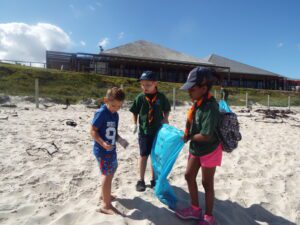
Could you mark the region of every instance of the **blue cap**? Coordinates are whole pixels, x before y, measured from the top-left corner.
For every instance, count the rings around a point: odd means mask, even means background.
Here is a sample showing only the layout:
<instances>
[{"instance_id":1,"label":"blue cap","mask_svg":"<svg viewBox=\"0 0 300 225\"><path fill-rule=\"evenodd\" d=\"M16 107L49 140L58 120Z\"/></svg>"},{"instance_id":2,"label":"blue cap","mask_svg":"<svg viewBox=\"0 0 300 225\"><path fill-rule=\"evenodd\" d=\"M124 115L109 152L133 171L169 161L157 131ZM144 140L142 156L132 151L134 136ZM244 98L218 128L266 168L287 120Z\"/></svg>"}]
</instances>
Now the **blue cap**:
<instances>
[{"instance_id":1,"label":"blue cap","mask_svg":"<svg viewBox=\"0 0 300 225\"><path fill-rule=\"evenodd\" d=\"M156 74L154 72L150 71L144 71L138 80L138 81L145 80L152 81L156 81L158 80Z\"/></svg>"},{"instance_id":2,"label":"blue cap","mask_svg":"<svg viewBox=\"0 0 300 225\"><path fill-rule=\"evenodd\" d=\"M190 71L187 80L184 84L180 89L183 90L188 90L197 84L201 84L204 82L213 82L213 71L209 68L201 67L197 67Z\"/></svg>"}]
</instances>

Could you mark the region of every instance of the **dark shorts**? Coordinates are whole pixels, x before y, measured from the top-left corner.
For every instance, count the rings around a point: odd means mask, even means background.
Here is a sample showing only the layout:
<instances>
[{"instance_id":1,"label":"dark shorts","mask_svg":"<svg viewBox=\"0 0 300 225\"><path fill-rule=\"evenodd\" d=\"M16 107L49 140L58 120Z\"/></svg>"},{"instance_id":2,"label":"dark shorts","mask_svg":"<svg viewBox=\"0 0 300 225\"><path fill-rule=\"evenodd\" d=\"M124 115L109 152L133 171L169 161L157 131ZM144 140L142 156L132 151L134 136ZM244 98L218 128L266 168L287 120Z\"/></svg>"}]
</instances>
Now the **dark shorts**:
<instances>
[{"instance_id":1,"label":"dark shorts","mask_svg":"<svg viewBox=\"0 0 300 225\"><path fill-rule=\"evenodd\" d=\"M152 146L155 139L155 136L149 135L143 135L139 134L138 140L139 142L140 152L140 156L149 156L151 152Z\"/></svg>"},{"instance_id":2,"label":"dark shorts","mask_svg":"<svg viewBox=\"0 0 300 225\"><path fill-rule=\"evenodd\" d=\"M105 175L111 175L115 173L118 166L117 157L117 155L115 154L101 154L101 156L99 155L95 156L98 162L98 165L102 174Z\"/></svg>"}]
</instances>

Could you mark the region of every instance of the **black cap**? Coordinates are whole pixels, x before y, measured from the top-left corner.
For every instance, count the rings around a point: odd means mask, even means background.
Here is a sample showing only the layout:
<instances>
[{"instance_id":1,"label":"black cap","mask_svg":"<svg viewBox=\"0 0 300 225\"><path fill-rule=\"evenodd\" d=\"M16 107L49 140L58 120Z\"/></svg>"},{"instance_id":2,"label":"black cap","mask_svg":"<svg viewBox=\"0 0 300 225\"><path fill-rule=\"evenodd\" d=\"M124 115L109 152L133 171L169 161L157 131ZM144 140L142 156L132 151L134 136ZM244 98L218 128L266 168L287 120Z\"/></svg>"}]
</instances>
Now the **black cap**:
<instances>
[{"instance_id":1,"label":"black cap","mask_svg":"<svg viewBox=\"0 0 300 225\"><path fill-rule=\"evenodd\" d=\"M158 80L156 74L154 72L150 71L144 71L138 80L139 81L143 80L152 81L156 81Z\"/></svg>"},{"instance_id":2,"label":"black cap","mask_svg":"<svg viewBox=\"0 0 300 225\"><path fill-rule=\"evenodd\" d=\"M202 83L210 85L212 85L214 80L214 77L212 69L208 68L201 67L197 67L190 71L187 80L184 85L179 89L184 90L188 90L197 84L202 84Z\"/></svg>"}]
</instances>

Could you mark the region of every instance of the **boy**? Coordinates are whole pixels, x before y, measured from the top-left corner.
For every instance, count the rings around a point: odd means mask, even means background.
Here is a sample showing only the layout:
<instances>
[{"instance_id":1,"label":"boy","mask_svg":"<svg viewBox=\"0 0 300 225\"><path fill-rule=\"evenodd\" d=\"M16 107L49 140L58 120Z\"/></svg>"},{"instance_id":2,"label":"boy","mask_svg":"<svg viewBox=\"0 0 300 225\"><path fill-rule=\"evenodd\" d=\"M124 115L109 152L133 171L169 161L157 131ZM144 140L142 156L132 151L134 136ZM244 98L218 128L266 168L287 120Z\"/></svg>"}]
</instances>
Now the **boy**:
<instances>
[{"instance_id":1,"label":"boy","mask_svg":"<svg viewBox=\"0 0 300 225\"><path fill-rule=\"evenodd\" d=\"M112 198L111 193L111 185L113 177L118 165L117 159L116 146L116 140L125 148L128 146L128 142L124 139L121 138L118 134L118 127L119 117L117 112L121 107L125 98L125 94L122 89L116 88L118 87L113 87L107 91L106 97L104 99L105 104L101 106L101 108L97 110L93 119L90 133L94 141L93 152L99 164L100 170L102 174L102 178L101 197L99 197L103 199L103 204L101 208L100 207L100 212L107 214L114 214L118 211L111 205Z\"/></svg>"},{"instance_id":2,"label":"boy","mask_svg":"<svg viewBox=\"0 0 300 225\"><path fill-rule=\"evenodd\" d=\"M140 192L145 191L146 187L144 179L147 162L149 156L151 152L153 142L158 131L162 124L163 123L168 123L168 118L170 110L171 110L169 102L165 95L157 90L158 84L156 74L151 71L144 71L139 80L143 92L136 97L132 106L130 110L133 114L133 118L135 126L134 133L137 131L137 120L139 117L139 133L138 137L139 141L140 153L139 168L140 178L136 185L136 190ZM153 170L151 165L151 170L152 180L149 182L152 189L155 185L155 179Z\"/></svg>"}]
</instances>

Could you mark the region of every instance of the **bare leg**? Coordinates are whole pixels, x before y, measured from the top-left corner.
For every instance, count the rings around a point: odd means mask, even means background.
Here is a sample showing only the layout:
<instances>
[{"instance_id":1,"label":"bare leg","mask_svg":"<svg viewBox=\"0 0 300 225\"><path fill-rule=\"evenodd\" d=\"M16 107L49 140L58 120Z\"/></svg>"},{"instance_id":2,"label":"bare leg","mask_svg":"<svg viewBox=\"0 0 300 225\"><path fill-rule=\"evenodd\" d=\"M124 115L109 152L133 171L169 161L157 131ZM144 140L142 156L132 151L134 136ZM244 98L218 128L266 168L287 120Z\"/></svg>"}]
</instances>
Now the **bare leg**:
<instances>
[{"instance_id":1,"label":"bare leg","mask_svg":"<svg viewBox=\"0 0 300 225\"><path fill-rule=\"evenodd\" d=\"M185 178L187 182L190 195L191 199L191 204L194 206L199 207L198 193L198 189L196 179L200 167L200 163L198 158L190 158L188 161L188 163L187 168L185 174Z\"/></svg>"},{"instance_id":2,"label":"bare leg","mask_svg":"<svg viewBox=\"0 0 300 225\"><path fill-rule=\"evenodd\" d=\"M155 180L155 176L152 164L151 157L150 160L150 168L152 180Z\"/></svg>"},{"instance_id":3,"label":"bare leg","mask_svg":"<svg viewBox=\"0 0 300 225\"><path fill-rule=\"evenodd\" d=\"M205 214L211 216L212 214L214 202L214 176L216 169L216 167L210 168L203 168L202 166L202 184L205 190L205 198L206 210Z\"/></svg>"},{"instance_id":4,"label":"bare leg","mask_svg":"<svg viewBox=\"0 0 300 225\"><path fill-rule=\"evenodd\" d=\"M116 200L117 196L113 194L111 194L111 201L112 201ZM99 202L103 200L102 194L101 196L100 194Z\"/></svg>"},{"instance_id":5,"label":"bare leg","mask_svg":"<svg viewBox=\"0 0 300 225\"><path fill-rule=\"evenodd\" d=\"M109 215L115 214L114 212L114 208L111 204L111 186L113 177L113 173L112 175L102 175L102 193L103 205L100 209L100 212L107 214L111 214Z\"/></svg>"},{"instance_id":6,"label":"bare leg","mask_svg":"<svg viewBox=\"0 0 300 225\"><path fill-rule=\"evenodd\" d=\"M141 156L140 159L140 180L144 181L145 171L146 171L147 163L148 156Z\"/></svg>"}]
</instances>

